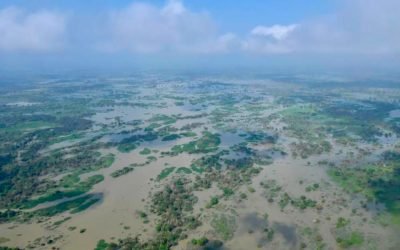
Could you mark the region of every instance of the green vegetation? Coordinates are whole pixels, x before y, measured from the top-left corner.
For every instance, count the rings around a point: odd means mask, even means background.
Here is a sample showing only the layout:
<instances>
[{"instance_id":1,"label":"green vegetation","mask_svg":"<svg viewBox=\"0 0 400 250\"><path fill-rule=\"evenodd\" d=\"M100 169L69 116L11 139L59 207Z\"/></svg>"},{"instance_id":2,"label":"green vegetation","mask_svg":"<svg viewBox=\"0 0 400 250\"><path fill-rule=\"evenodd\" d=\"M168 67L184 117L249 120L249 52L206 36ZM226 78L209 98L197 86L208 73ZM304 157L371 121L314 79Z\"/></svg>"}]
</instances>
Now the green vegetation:
<instances>
[{"instance_id":1,"label":"green vegetation","mask_svg":"<svg viewBox=\"0 0 400 250\"><path fill-rule=\"evenodd\" d=\"M123 175L125 175L134 170L134 168L132 167L125 167L121 169L115 171L110 174L113 178L117 178Z\"/></svg>"},{"instance_id":2,"label":"green vegetation","mask_svg":"<svg viewBox=\"0 0 400 250\"><path fill-rule=\"evenodd\" d=\"M261 187L263 187L265 190L264 195L267 199L270 202L274 202L275 198L277 198L281 191L282 191L282 187L279 185L278 184L276 180L271 180L273 179L265 181L264 181L260 183ZM287 204L286 202L286 205L283 203L281 207L281 209L283 205L284 208Z\"/></svg>"},{"instance_id":3,"label":"green vegetation","mask_svg":"<svg viewBox=\"0 0 400 250\"><path fill-rule=\"evenodd\" d=\"M300 245L301 249L309 249L322 250L326 249L326 243L324 242L322 237L317 228L313 228L307 227L305 228L300 230L300 234L302 238L302 242Z\"/></svg>"},{"instance_id":4,"label":"green vegetation","mask_svg":"<svg viewBox=\"0 0 400 250\"><path fill-rule=\"evenodd\" d=\"M184 167L179 167L176 171L177 174L191 174L192 172L192 170L188 168Z\"/></svg>"},{"instance_id":5,"label":"green vegetation","mask_svg":"<svg viewBox=\"0 0 400 250\"><path fill-rule=\"evenodd\" d=\"M197 239L192 239L191 242L193 245L203 246L207 244L208 243L208 239L204 237Z\"/></svg>"},{"instance_id":6,"label":"green vegetation","mask_svg":"<svg viewBox=\"0 0 400 250\"><path fill-rule=\"evenodd\" d=\"M336 239L337 244L342 248L352 248L354 247L363 245L364 241L364 235L361 233L352 229L352 226L350 220L342 217L337 218L336 227L334 231L334 232Z\"/></svg>"},{"instance_id":7,"label":"green vegetation","mask_svg":"<svg viewBox=\"0 0 400 250\"><path fill-rule=\"evenodd\" d=\"M313 183L315 184L310 185L305 188L305 191L308 192L315 191L319 189L319 184L317 183Z\"/></svg>"},{"instance_id":8,"label":"green vegetation","mask_svg":"<svg viewBox=\"0 0 400 250\"><path fill-rule=\"evenodd\" d=\"M79 198L77 198L73 200L62 202L54 206L49 207L47 208L39 209L31 213L34 215L49 217L68 211L70 211L73 215L73 213L77 213L85 210L91 206L101 200L93 195L89 194Z\"/></svg>"},{"instance_id":9,"label":"green vegetation","mask_svg":"<svg viewBox=\"0 0 400 250\"><path fill-rule=\"evenodd\" d=\"M361 233L353 231L350 234L343 237L340 237L336 238L336 240L340 247L344 248L348 248L362 245L364 242L364 237Z\"/></svg>"},{"instance_id":10,"label":"green vegetation","mask_svg":"<svg viewBox=\"0 0 400 250\"><path fill-rule=\"evenodd\" d=\"M136 149L141 143L146 141L147 142L156 140L159 136L157 134L153 132L153 129L149 129L151 130L145 134L137 134L130 137L124 139L120 142L117 145L118 150L123 153L128 153Z\"/></svg>"},{"instance_id":11,"label":"green vegetation","mask_svg":"<svg viewBox=\"0 0 400 250\"><path fill-rule=\"evenodd\" d=\"M289 195L285 192L281 197L278 203L280 208L281 208L282 211L289 203L291 199Z\"/></svg>"},{"instance_id":12,"label":"green vegetation","mask_svg":"<svg viewBox=\"0 0 400 250\"><path fill-rule=\"evenodd\" d=\"M104 175L94 175L87 178L87 180L77 183L75 182L79 180L78 175L69 175L61 179L60 183L63 188L68 188L70 189L58 190L53 192L49 192L49 193L36 199L26 201L19 206L24 209L28 208L32 208L42 203L55 201L60 199L67 198L71 198L85 193L89 191L96 184L104 180Z\"/></svg>"},{"instance_id":13,"label":"green vegetation","mask_svg":"<svg viewBox=\"0 0 400 250\"><path fill-rule=\"evenodd\" d=\"M350 220L346 219L342 217L339 217L336 224L336 228L341 228L345 227L350 224Z\"/></svg>"},{"instance_id":14,"label":"green vegetation","mask_svg":"<svg viewBox=\"0 0 400 250\"><path fill-rule=\"evenodd\" d=\"M234 233L236 229L236 222L235 217L228 215L220 214L222 215L215 215L211 222L211 225L218 236L223 240L228 240L232 238Z\"/></svg>"},{"instance_id":15,"label":"green vegetation","mask_svg":"<svg viewBox=\"0 0 400 250\"><path fill-rule=\"evenodd\" d=\"M156 114L158 115L154 115L151 119L148 120L151 122L160 122L164 124L165 125L174 124L177 120L176 118L169 116L161 114Z\"/></svg>"},{"instance_id":16,"label":"green vegetation","mask_svg":"<svg viewBox=\"0 0 400 250\"><path fill-rule=\"evenodd\" d=\"M270 144L275 144L277 139L277 136L273 136L263 132L250 132L246 134L246 138L245 138L247 142L251 143Z\"/></svg>"},{"instance_id":17,"label":"green vegetation","mask_svg":"<svg viewBox=\"0 0 400 250\"><path fill-rule=\"evenodd\" d=\"M40 121L26 121L28 122L24 122L18 123L15 125L11 127L6 128L2 128L2 132L6 132L10 133L17 132L24 132L28 131L41 129L46 128L51 128L55 126L55 124L50 122Z\"/></svg>"},{"instance_id":18,"label":"green vegetation","mask_svg":"<svg viewBox=\"0 0 400 250\"><path fill-rule=\"evenodd\" d=\"M302 209L304 209L309 208L307 207L314 208L317 204L317 202L308 198L304 196L299 197L301 198L291 199L291 204L295 207Z\"/></svg>"},{"instance_id":19,"label":"green vegetation","mask_svg":"<svg viewBox=\"0 0 400 250\"><path fill-rule=\"evenodd\" d=\"M293 206L295 207L303 210L307 208L312 208L316 207L317 203L317 202L308 198L304 196L300 196L300 198L293 198L290 196L285 192L280 198L279 203L280 208L283 210L289 203Z\"/></svg>"},{"instance_id":20,"label":"green vegetation","mask_svg":"<svg viewBox=\"0 0 400 250\"><path fill-rule=\"evenodd\" d=\"M136 149L139 146L136 144L129 144L126 143L118 145L118 150L123 153L128 153Z\"/></svg>"},{"instance_id":21,"label":"green vegetation","mask_svg":"<svg viewBox=\"0 0 400 250\"><path fill-rule=\"evenodd\" d=\"M299 139L301 141L292 143L291 147L293 156L299 155L303 158L307 158L312 155L317 154L321 154L325 152L329 152L331 150L331 146L329 142L324 140L326 134L322 131L321 127L323 127L323 122L328 120L324 114L318 112L318 109L313 105L298 105L296 106L292 106L279 113L283 122L287 125L287 130L290 134L292 136Z\"/></svg>"},{"instance_id":22,"label":"green vegetation","mask_svg":"<svg viewBox=\"0 0 400 250\"><path fill-rule=\"evenodd\" d=\"M144 129L144 131L149 132L151 132L158 128L159 128L163 125L162 124L153 122L154 123L152 123Z\"/></svg>"},{"instance_id":23,"label":"green vegetation","mask_svg":"<svg viewBox=\"0 0 400 250\"><path fill-rule=\"evenodd\" d=\"M65 136L61 136L56 138L51 141L51 144L54 144L66 141L69 141L83 139L84 137L84 135L80 133L75 133Z\"/></svg>"},{"instance_id":24,"label":"green vegetation","mask_svg":"<svg viewBox=\"0 0 400 250\"><path fill-rule=\"evenodd\" d=\"M157 157L153 156L147 156L147 160L150 161L157 161Z\"/></svg>"},{"instance_id":25,"label":"green vegetation","mask_svg":"<svg viewBox=\"0 0 400 250\"><path fill-rule=\"evenodd\" d=\"M108 154L99 158L98 162L96 162L94 166L90 167L90 169L86 170L85 169L81 170L81 173L95 171L103 168L107 168L109 167L114 163L115 159L115 155L113 154Z\"/></svg>"},{"instance_id":26,"label":"green vegetation","mask_svg":"<svg viewBox=\"0 0 400 250\"><path fill-rule=\"evenodd\" d=\"M9 241L9 239L4 237L0 237L0 244L1 244L5 243ZM4 249L7 250L7 248ZM1 246L0 248L1 250Z\"/></svg>"},{"instance_id":27,"label":"green vegetation","mask_svg":"<svg viewBox=\"0 0 400 250\"><path fill-rule=\"evenodd\" d=\"M382 234L400 222L400 145L399 88L366 88L367 80L360 81L360 88L347 81L333 86L330 80L300 79L266 74L280 84L257 84L259 75L245 83L215 80L190 80L189 76L158 78L153 76L132 81L121 78L81 79L77 77L44 77L26 79L29 84L14 84L12 78L0 88L0 223L14 223L23 232L26 224L35 223L48 230L64 227L78 213L101 203L102 195L90 193L96 185L104 180L103 169L112 166L117 157L126 158L123 154L109 154L115 150L125 154L138 149L139 161L129 157L132 163L110 173L114 184L125 180L119 177L157 161L190 163L176 167L167 166L154 178L157 182L142 181L141 185L151 185L149 196L137 217L145 224L141 233L124 224L119 227L128 235L139 232L137 237L119 239L114 243L99 239L96 249L174 249L179 242L187 245L188 249L220 249L223 242L212 239L229 240L237 227L235 218L242 218L243 209L236 209L236 203L246 206L261 194L272 205L268 210L273 218L256 218L255 224L250 216L248 232L253 233L260 248L279 248L285 239L288 247L306 249L349 248L369 249L370 242L375 240L374 231L378 229L383 248L389 245L390 237ZM314 183L314 168L326 169L333 182L351 195L344 197L330 182ZM33 243L21 248L59 248L54 239L46 236L28 240ZM210 193L215 187L219 195L211 195L204 206L194 212L198 192ZM358 198L363 209L357 207L348 218L337 217L333 212L353 208L353 196ZM337 241L337 246L325 243L319 230L323 222ZM284 176L297 166L296 177L302 185L296 196L290 191L300 186ZM211 225L215 234L199 235L196 229L203 222ZM277 174L276 180L266 179L258 187L253 178L262 172L271 178ZM281 221L278 212L296 219L295 228ZM86 228L67 225L67 234L86 233ZM313 218L314 228L302 228L301 221ZM378 208L372 219L366 214L374 205ZM282 169L275 165L267 167L277 159L286 165ZM167 146L166 153L151 149ZM158 84L168 86L160 91L154 91ZM279 234L279 239L270 244L275 234ZM264 215L257 204L256 213ZM303 219L304 209L310 209ZM280 184L275 180L288 181Z\"/></svg>"},{"instance_id":28,"label":"green vegetation","mask_svg":"<svg viewBox=\"0 0 400 250\"><path fill-rule=\"evenodd\" d=\"M147 214L146 213L142 211L138 211L138 214L141 219L142 219L144 224L145 224L149 223L149 219Z\"/></svg>"},{"instance_id":29,"label":"green vegetation","mask_svg":"<svg viewBox=\"0 0 400 250\"><path fill-rule=\"evenodd\" d=\"M204 170L212 168L219 169L222 167L221 159L221 155L219 154L215 154L213 155L209 155L203 156L192 163L191 168L196 172L200 172L198 173L204 172Z\"/></svg>"},{"instance_id":30,"label":"green vegetation","mask_svg":"<svg viewBox=\"0 0 400 250\"><path fill-rule=\"evenodd\" d=\"M217 196L213 196L210 201L206 206L206 208L211 208L219 203L219 198Z\"/></svg>"},{"instance_id":31,"label":"green vegetation","mask_svg":"<svg viewBox=\"0 0 400 250\"><path fill-rule=\"evenodd\" d=\"M139 152L141 155L147 155L151 153L151 150L147 148L144 148L143 150Z\"/></svg>"},{"instance_id":32,"label":"green vegetation","mask_svg":"<svg viewBox=\"0 0 400 250\"><path fill-rule=\"evenodd\" d=\"M110 243L109 245L105 240L101 239L103 240L99 240L96 246L95 250L109 250Z\"/></svg>"},{"instance_id":33,"label":"green vegetation","mask_svg":"<svg viewBox=\"0 0 400 250\"><path fill-rule=\"evenodd\" d=\"M193 206L197 201L197 199L190 191L187 180L179 178L168 185L161 191L154 194L151 205L151 212L152 212L160 217L156 229L157 234L155 239L141 244L138 240L131 242L136 248L130 248L133 249L169 249L177 243L183 236L183 231L193 229L200 225L200 221L191 215L191 211L193 210Z\"/></svg>"},{"instance_id":34,"label":"green vegetation","mask_svg":"<svg viewBox=\"0 0 400 250\"><path fill-rule=\"evenodd\" d=\"M181 135L185 137L194 137L198 135L194 132L184 132L179 135Z\"/></svg>"},{"instance_id":35,"label":"green vegetation","mask_svg":"<svg viewBox=\"0 0 400 250\"><path fill-rule=\"evenodd\" d=\"M168 135L162 138L162 141L171 141L176 140L182 137L178 134L171 134L169 135Z\"/></svg>"},{"instance_id":36,"label":"green vegetation","mask_svg":"<svg viewBox=\"0 0 400 250\"><path fill-rule=\"evenodd\" d=\"M191 166L191 170L195 172L200 174L204 172L204 169L202 168L197 167L197 166L192 164Z\"/></svg>"},{"instance_id":37,"label":"green vegetation","mask_svg":"<svg viewBox=\"0 0 400 250\"><path fill-rule=\"evenodd\" d=\"M209 153L218 150L218 146L220 143L220 136L217 134L213 134L207 131L205 131L200 139L193 141L190 142L186 144L172 146L171 153L176 155L181 153L186 152L190 154L201 153Z\"/></svg>"},{"instance_id":38,"label":"green vegetation","mask_svg":"<svg viewBox=\"0 0 400 250\"><path fill-rule=\"evenodd\" d=\"M85 143L80 150L73 150L64 153L57 151L51 154L32 158L36 161L31 160L18 163L21 165L14 165L11 163L2 168L4 180L0 184L0 208L5 206L12 207L31 208L43 202L55 201L59 199L77 196L87 192L96 184L102 181L103 177L100 175L93 176L84 181L80 182L79 175L95 171L100 169L109 167L113 163L115 156L111 154L103 156L86 148ZM73 172L65 176L58 182L50 180L42 180L37 176L53 174L57 175L66 172ZM15 181L19 182L25 179L24 185L12 185ZM14 194L19 193L19 195Z\"/></svg>"},{"instance_id":39,"label":"green vegetation","mask_svg":"<svg viewBox=\"0 0 400 250\"><path fill-rule=\"evenodd\" d=\"M223 193L224 198L225 197L229 197L233 195L234 195L235 192L230 188L225 187L225 188L222 189Z\"/></svg>"},{"instance_id":40,"label":"green vegetation","mask_svg":"<svg viewBox=\"0 0 400 250\"><path fill-rule=\"evenodd\" d=\"M328 173L332 179L336 182L345 190L351 193L360 193L366 196L371 201L376 201L385 204L388 211L390 213L394 216L393 222L400 223L400 199L399 201L400 193L400 153L394 152L386 152L381 155L382 162L375 164L362 167L352 168L332 168L328 170Z\"/></svg>"},{"instance_id":41,"label":"green vegetation","mask_svg":"<svg viewBox=\"0 0 400 250\"><path fill-rule=\"evenodd\" d=\"M293 197L288 194L287 192L283 192L283 190L282 186L278 185L276 181L277 180L268 180L266 181L260 183L260 184L264 189L265 190L264 194L267 199L270 202L274 202L279 196L279 199L278 204L282 211L286 206L290 204L294 207L298 208L302 210L309 208L313 208L317 206L317 202L311 199L310 199L303 195L298 198Z\"/></svg>"},{"instance_id":42,"label":"green vegetation","mask_svg":"<svg viewBox=\"0 0 400 250\"><path fill-rule=\"evenodd\" d=\"M56 227L60 226L62 224L67 221L71 219L71 217L66 217L53 223L53 226Z\"/></svg>"},{"instance_id":43,"label":"green vegetation","mask_svg":"<svg viewBox=\"0 0 400 250\"><path fill-rule=\"evenodd\" d=\"M379 127L382 123L383 119L388 116L390 110L395 109L396 106L390 103L386 103L374 101L363 101L362 103L348 102L342 102L334 101L326 103L317 98L304 96L292 96L293 99L303 99L306 104L298 105L292 105L281 113L283 119L288 126L288 130L295 136L303 140L307 143L313 144L318 143L328 134L332 135L337 141L346 143L359 139L368 142L376 142L376 137L382 135ZM379 112L371 112L371 109L379 110ZM356 138L351 135L356 135Z\"/></svg>"},{"instance_id":44,"label":"green vegetation","mask_svg":"<svg viewBox=\"0 0 400 250\"><path fill-rule=\"evenodd\" d=\"M251 187L248 187L248 191L251 193L254 193L256 191L253 187L249 186Z\"/></svg>"},{"instance_id":45,"label":"green vegetation","mask_svg":"<svg viewBox=\"0 0 400 250\"><path fill-rule=\"evenodd\" d=\"M329 95L318 97L309 94L307 95L294 95L286 99L282 98L279 103L284 103L289 106L283 111L273 117L280 117L287 126L285 129L290 135L299 139L301 141L292 144L292 154L304 158L314 154L321 154L325 152L330 152L332 146L326 139L328 135L332 136L337 142L346 145L359 141L370 143L377 143L377 137L384 135L381 130L382 126L390 130L395 130L393 125L386 121L386 125L383 122L391 110L397 108L393 103L374 101L353 101L344 102L336 101L324 102L322 98L329 99L334 99ZM386 133L386 136L390 135Z\"/></svg>"},{"instance_id":46,"label":"green vegetation","mask_svg":"<svg viewBox=\"0 0 400 250\"><path fill-rule=\"evenodd\" d=\"M157 180L160 181L166 178L171 174L174 172L175 168L176 167L166 167L168 168L163 169L159 175L157 176Z\"/></svg>"},{"instance_id":47,"label":"green vegetation","mask_svg":"<svg viewBox=\"0 0 400 250\"><path fill-rule=\"evenodd\" d=\"M99 201L101 199L92 194L89 194L84 196L66 201L61 202L55 205L44 208L39 209L29 212L24 212L12 210L7 210L4 212L0 212L0 222L6 222L15 220L19 219L21 221L27 221L38 216L41 217L49 217L63 213L68 211L72 214L81 212L87 209ZM55 222L53 226L57 226L62 223L69 219L68 217L60 221Z\"/></svg>"}]
</instances>

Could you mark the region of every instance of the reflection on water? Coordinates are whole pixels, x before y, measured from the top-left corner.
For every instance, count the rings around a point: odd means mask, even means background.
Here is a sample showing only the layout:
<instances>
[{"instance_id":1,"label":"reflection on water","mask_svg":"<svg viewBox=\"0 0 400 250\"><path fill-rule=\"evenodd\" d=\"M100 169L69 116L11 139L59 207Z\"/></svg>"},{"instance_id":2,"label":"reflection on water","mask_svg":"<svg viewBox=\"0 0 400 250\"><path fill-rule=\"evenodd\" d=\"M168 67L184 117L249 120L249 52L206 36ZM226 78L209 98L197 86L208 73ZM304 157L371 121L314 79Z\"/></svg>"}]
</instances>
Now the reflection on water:
<instances>
[{"instance_id":1,"label":"reflection on water","mask_svg":"<svg viewBox=\"0 0 400 250\"><path fill-rule=\"evenodd\" d=\"M296 228L293 226L281 223L275 222L273 225L273 227L277 232L281 234L286 241L288 243L293 246L295 246L297 243Z\"/></svg>"},{"instance_id":2,"label":"reflection on water","mask_svg":"<svg viewBox=\"0 0 400 250\"><path fill-rule=\"evenodd\" d=\"M389 117L393 119L394 118L400 118L400 109L396 109L398 110L392 110L389 115Z\"/></svg>"}]
</instances>

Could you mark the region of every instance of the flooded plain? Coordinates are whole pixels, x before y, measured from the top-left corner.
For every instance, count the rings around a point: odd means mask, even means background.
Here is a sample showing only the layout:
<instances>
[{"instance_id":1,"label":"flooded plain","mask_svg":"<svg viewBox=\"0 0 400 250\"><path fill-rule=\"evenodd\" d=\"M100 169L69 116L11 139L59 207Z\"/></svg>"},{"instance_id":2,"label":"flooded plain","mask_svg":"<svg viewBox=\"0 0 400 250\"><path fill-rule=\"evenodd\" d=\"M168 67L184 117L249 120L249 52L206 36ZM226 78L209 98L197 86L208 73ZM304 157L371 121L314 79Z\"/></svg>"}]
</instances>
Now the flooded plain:
<instances>
[{"instance_id":1,"label":"flooded plain","mask_svg":"<svg viewBox=\"0 0 400 250\"><path fill-rule=\"evenodd\" d=\"M165 215L155 199L169 185L176 187L175 181L184 180L188 189L187 199L192 195L196 198L192 207L185 208L179 218L192 215L200 222L188 230L185 226L187 222L174 225L184 232L168 248L175 249L395 249L400 245L398 225L387 220L398 215L398 209L376 196L372 187L366 186L367 193L354 186L355 191L349 188L349 183L332 174L336 169L359 169L383 162L381 156L388 151L398 152L400 145L395 126L400 113L395 103L389 110L385 105L386 119L370 117L364 107L367 103L375 108L379 105L369 102L370 92L353 99L344 89L339 103L336 99L337 90L309 90L284 84L252 82L240 83L209 83L201 81L156 84L151 82L140 84L121 83L120 79L96 91L76 91L64 98L83 98L89 113L82 118L91 122L90 128L81 131L79 135L65 135L39 151L43 156L63 152L65 159L79 153L82 144L101 157L113 156L110 166L83 171L67 169L46 173L55 184L70 174L76 174L81 182L95 176L103 177L80 195L44 203L21 211L28 212L47 208L91 194L99 201L77 213L67 210L52 215L2 221L0 225L0 244L12 247L42 249L98 249L100 239L106 244L136 237L143 242L152 241L161 235L156 229ZM363 124L350 125L350 118L341 105L355 105L354 110L366 116L377 131ZM32 108L36 106L29 102L16 102L12 105ZM332 101L317 102L320 94L330 99L332 93ZM205 237L208 243L200 246L195 239ZM218 240L217 248L201 248ZM42 192L29 200L46 195ZM62 86L47 86L57 89Z\"/></svg>"}]
</instances>

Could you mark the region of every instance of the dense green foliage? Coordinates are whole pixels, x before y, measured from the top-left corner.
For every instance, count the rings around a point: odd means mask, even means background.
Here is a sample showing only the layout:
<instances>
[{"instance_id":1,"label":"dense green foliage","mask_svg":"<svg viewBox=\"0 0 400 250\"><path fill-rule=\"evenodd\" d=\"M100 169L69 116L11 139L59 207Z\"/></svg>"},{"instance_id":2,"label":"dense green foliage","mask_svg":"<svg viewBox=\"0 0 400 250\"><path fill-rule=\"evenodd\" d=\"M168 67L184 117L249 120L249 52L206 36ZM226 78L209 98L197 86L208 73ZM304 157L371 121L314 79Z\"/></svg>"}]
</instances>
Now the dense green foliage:
<instances>
[{"instance_id":1,"label":"dense green foliage","mask_svg":"<svg viewBox=\"0 0 400 250\"><path fill-rule=\"evenodd\" d=\"M154 194L151 203L151 212L159 216L156 227L156 234L155 238L145 242L141 242L138 238L129 238L121 240L117 243L111 243L99 242L101 247L106 244L110 247L116 247L110 249L135 249L140 250L144 249L152 250L169 249L177 244L179 240L184 239L186 236L185 231L194 229L200 225L201 223L195 216L191 215L193 209L193 205L197 202L197 198L192 193L189 185L190 181L180 178L179 179L173 180L171 184L166 185L164 189Z\"/></svg>"},{"instance_id":2,"label":"dense green foliage","mask_svg":"<svg viewBox=\"0 0 400 250\"><path fill-rule=\"evenodd\" d=\"M123 175L127 174L135 169L132 167L125 167L121 169L115 171L110 174L113 178L117 178Z\"/></svg>"},{"instance_id":3,"label":"dense green foliage","mask_svg":"<svg viewBox=\"0 0 400 250\"><path fill-rule=\"evenodd\" d=\"M61 186L67 189L52 191L45 195L33 200L29 200L21 204L20 208L32 208L42 203L54 201L65 198L69 198L83 194L87 192L96 184L104 180L104 175L94 175L87 178L87 180L71 185L69 184L65 184L65 179L76 178L80 179L77 175L73 176L70 175L65 177L60 182L65 185Z\"/></svg>"},{"instance_id":4,"label":"dense green foliage","mask_svg":"<svg viewBox=\"0 0 400 250\"><path fill-rule=\"evenodd\" d=\"M207 153L212 152L217 150L220 143L220 138L218 134L213 134L207 131L205 131L200 139L181 145L175 145L171 150L173 154L179 154L185 152L190 153L188 154L199 153Z\"/></svg>"},{"instance_id":5,"label":"dense green foliage","mask_svg":"<svg viewBox=\"0 0 400 250\"><path fill-rule=\"evenodd\" d=\"M347 191L353 193L363 193L369 200L373 200L385 204L387 209L398 218L400 217L400 153L396 152L385 152L381 157L382 161L377 163L366 166L353 168L331 168L328 173L334 181L335 181ZM400 219L396 219L397 223L399 223Z\"/></svg>"},{"instance_id":6,"label":"dense green foliage","mask_svg":"<svg viewBox=\"0 0 400 250\"><path fill-rule=\"evenodd\" d=\"M228 240L233 237L233 235L236 229L236 222L234 217L233 216L225 215L221 214L223 215L218 215L213 218L211 222L211 226L212 226L219 237L223 240Z\"/></svg>"},{"instance_id":7,"label":"dense green foliage","mask_svg":"<svg viewBox=\"0 0 400 250\"><path fill-rule=\"evenodd\" d=\"M166 178L171 174L172 174L173 171L174 173L175 167L168 167L164 169L163 169L159 175L157 176L157 180L160 181Z\"/></svg>"},{"instance_id":8,"label":"dense green foliage","mask_svg":"<svg viewBox=\"0 0 400 250\"><path fill-rule=\"evenodd\" d=\"M69 211L72 213L77 213L85 210L100 200L99 198L94 196L95 195L87 195L68 201L62 202L54 206L53 206L46 208L36 210L33 214L34 215L50 217L63 212Z\"/></svg>"}]
</instances>

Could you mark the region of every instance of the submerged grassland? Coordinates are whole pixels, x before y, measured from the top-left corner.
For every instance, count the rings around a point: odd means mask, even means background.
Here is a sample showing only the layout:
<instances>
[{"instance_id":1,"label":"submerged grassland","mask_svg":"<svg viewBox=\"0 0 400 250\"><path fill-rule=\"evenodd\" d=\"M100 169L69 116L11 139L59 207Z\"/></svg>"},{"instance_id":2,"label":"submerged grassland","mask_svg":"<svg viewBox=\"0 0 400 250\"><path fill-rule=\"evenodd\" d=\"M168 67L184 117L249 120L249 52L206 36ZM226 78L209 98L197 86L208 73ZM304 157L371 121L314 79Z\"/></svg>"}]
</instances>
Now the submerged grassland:
<instances>
[{"instance_id":1,"label":"submerged grassland","mask_svg":"<svg viewBox=\"0 0 400 250\"><path fill-rule=\"evenodd\" d=\"M63 80L55 79L19 86L8 86L0 91L0 236L0 248L43 249L331 249L395 249L400 243L398 233L400 223L400 89L341 86L320 87L260 80L236 81L231 79L138 76L127 78Z\"/></svg>"}]
</instances>

